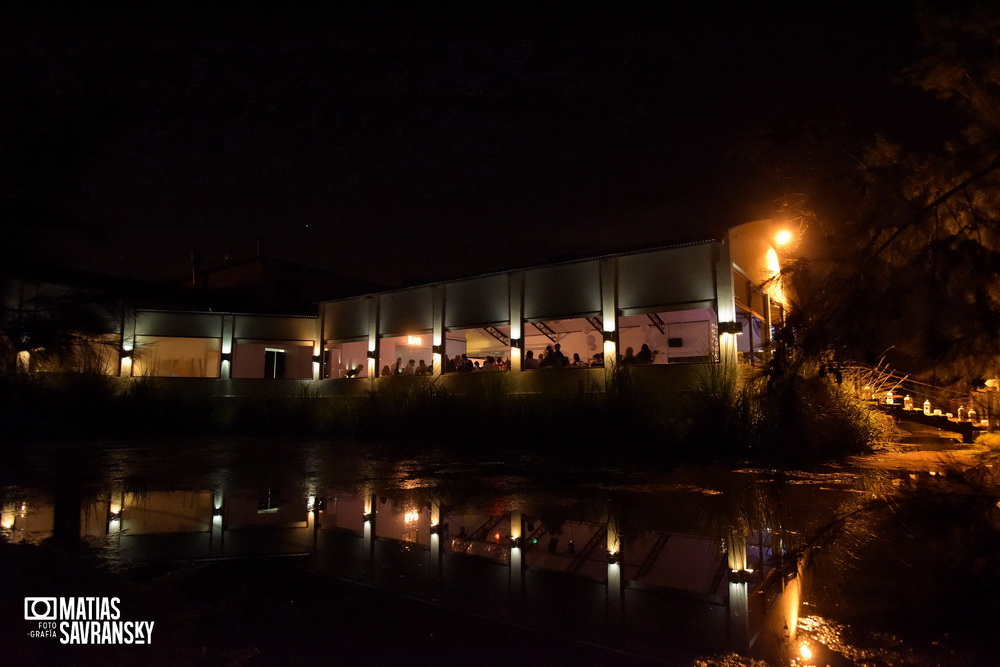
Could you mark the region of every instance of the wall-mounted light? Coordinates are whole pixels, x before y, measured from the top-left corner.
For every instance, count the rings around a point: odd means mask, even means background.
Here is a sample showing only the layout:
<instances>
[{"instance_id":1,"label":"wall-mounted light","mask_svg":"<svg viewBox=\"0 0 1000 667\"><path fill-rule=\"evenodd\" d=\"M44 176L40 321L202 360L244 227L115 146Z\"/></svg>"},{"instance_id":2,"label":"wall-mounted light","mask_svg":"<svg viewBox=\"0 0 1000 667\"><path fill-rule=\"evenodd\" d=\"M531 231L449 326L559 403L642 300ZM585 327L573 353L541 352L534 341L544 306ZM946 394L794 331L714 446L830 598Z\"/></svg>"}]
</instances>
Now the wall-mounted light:
<instances>
[{"instance_id":1,"label":"wall-mounted light","mask_svg":"<svg viewBox=\"0 0 1000 667\"><path fill-rule=\"evenodd\" d=\"M729 583L742 583L744 584L749 583L752 578L753 573L753 569L745 569L741 570L730 570L728 577Z\"/></svg>"},{"instance_id":2,"label":"wall-mounted light","mask_svg":"<svg viewBox=\"0 0 1000 667\"><path fill-rule=\"evenodd\" d=\"M719 322L718 327L719 334L743 335L743 323L738 321L734 322Z\"/></svg>"},{"instance_id":3,"label":"wall-mounted light","mask_svg":"<svg viewBox=\"0 0 1000 667\"><path fill-rule=\"evenodd\" d=\"M372 520L372 512L368 512L363 514L363 522L366 523L370 523Z\"/></svg>"},{"instance_id":4,"label":"wall-mounted light","mask_svg":"<svg viewBox=\"0 0 1000 667\"><path fill-rule=\"evenodd\" d=\"M443 354L444 349L443 351L444 346L440 344L437 344L432 346L432 353L435 354Z\"/></svg>"},{"instance_id":5,"label":"wall-mounted light","mask_svg":"<svg viewBox=\"0 0 1000 667\"><path fill-rule=\"evenodd\" d=\"M313 355L312 359L313 363L319 364L321 361L321 355Z\"/></svg>"},{"instance_id":6,"label":"wall-mounted light","mask_svg":"<svg viewBox=\"0 0 1000 667\"><path fill-rule=\"evenodd\" d=\"M372 360L376 359L376 355L374 350L369 350L367 353L367 358Z\"/></svg>"},{"instance_id":7,"label":"wall-mounted light","mask_svg":"<svg viewBox=\"0 0 1000 667\"><path fill-rule=\"evenodd\" d=\"M232 352L224 352L222 353L221 354L221 360L227 362L232 362L233 355Z\"/></svg>"},{"instance_id":8,"label":"wall-mounted light","mask_svg":"<svg viewBox=\"0 0 1000 667\"><path fill-rule=\"evenodd\" d=\"M786 246L794 240L794 235L789 229L782 229L775 233L773 240L775 246L780 247Z\"/></svg>"},{"instance_id":9,"label":"wall-mounted light","mask_svg":"<svg viewBox=\"0 0 1000 667\"><path fill-rule=\"evenodd\" d=\"M621 559L620 552L614 551L607 551L607 561L609 565L613 565L619 563Z\"/></svg>"},{"instance_id":10,"label":"wall-mounted light","mask_svg":"<svg viewBox=\"0 0 1000 667\"><path fill-rule=\"evenodd\" d=\"M523 340L519 338L515 338L511 337L510 340L510 347L513 349L521 349L523 345Z\"/></svg>"},{"instance_id":11,"label":"wall-mounted light","mask_svg":"<svg viewBox=\"0 0 1000 667\"><path fill-rule=\"evenodd\" d=\"M602 333L604 342L613 342L615 339L615 333L617 332L611 331L603 331Z\"/></svg>"},{"instance_id":12,"label":"wall-mounted light","mask_svg":"<svg viewBox=\"0 0 1000 667\"><path fill-rule=\"evenodd\" d=\"M120 355L121 359L130 358L133 356L133 349L130 347L123 347L120 351Z\"/></svg>"}]
</instances>

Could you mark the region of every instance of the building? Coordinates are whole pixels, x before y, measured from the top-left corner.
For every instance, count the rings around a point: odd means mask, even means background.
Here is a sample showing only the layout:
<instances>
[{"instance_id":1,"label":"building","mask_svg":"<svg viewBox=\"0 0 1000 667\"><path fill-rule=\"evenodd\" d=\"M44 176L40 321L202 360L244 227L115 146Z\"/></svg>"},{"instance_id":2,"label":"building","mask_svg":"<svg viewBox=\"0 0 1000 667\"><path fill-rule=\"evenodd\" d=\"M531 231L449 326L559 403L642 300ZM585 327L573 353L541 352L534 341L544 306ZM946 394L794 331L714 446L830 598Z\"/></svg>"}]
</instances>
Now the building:
<instances>
[{"instance_id":1,"label":"building","mask_svg":"<svg viewBox=\"0 0 1000 667\"><path fill-rule=\"evenodd\" d=\"M730 228L722 237L604 255L320 302L314 315L261 312L228 312L125 305L113 329L103 336L101 344L115 343L118 361L109 371L119 375L220 380L220 394L242 393L250 381L269 379L316 383L322 393L352 393L358 390L356 378L385 379L415 368L459 386L469 376L445 362L463 356L482 370L502 369L516 378L516 390L544 391L552 373L532 372L532 362L558 345L569 362L580 359L570 370L603 378L606 358L648 366L670 383L683 382L691 368L727 362L757 363L767 357L772 327L783 319L788 302L782 290L774 222L764 219ZM236 268L262 266L262 259Z\"/></svg>"}]
</instances>

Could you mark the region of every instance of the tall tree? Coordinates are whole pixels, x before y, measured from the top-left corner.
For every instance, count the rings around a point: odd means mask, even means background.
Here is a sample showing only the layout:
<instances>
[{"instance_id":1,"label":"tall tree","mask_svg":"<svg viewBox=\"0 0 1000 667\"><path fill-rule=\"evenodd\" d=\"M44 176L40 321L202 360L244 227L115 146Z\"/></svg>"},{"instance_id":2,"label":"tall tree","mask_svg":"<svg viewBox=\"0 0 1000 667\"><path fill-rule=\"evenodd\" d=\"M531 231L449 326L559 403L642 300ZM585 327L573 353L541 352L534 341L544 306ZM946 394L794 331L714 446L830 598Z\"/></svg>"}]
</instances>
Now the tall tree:
<instances>
[{"instance_id":1,"label":"tall tree","mask_svg":"<svg viewBox=\"0 0 1000 667\"><path fill-rule=\"evenodd\" d=\"M794 134L810 158L807 170L799 163L796 191L783 197L782 214L799 222L809 240L794 255L790 270L798 304L790 321L799 349L814 357L830 352L869 363L885 355L899 368L948 380L996 377L1000 353L1000 12L992 5L979 5L951 14L925 9L922 19L929 55L901 76L944 101L951 111L955 129L934 149L904 146L881 135L867 139L817 124L801 125ZM928 128L933 137L942 128Z\"/></svg>"}]
</instances>

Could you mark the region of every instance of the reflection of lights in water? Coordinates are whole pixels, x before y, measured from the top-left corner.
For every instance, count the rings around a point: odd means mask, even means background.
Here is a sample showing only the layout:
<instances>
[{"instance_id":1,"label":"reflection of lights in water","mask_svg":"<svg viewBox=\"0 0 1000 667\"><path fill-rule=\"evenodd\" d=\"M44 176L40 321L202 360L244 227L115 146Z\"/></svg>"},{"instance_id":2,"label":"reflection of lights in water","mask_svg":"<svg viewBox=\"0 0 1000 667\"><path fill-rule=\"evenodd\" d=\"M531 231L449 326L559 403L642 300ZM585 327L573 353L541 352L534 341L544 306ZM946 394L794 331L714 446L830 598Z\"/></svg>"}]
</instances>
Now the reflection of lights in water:
<instances>
[{"instance_id":1,"label":"reflection of lights in water","mask_svg":"<svg viewBox=\"0 0 1000 667\"><path fill-rule=\"evenodd\" d=\"M938 662L931 663L918 659L918 655L910 645L892 634L881 632L876 634L855 630L850 635L846 632L849 627L816 615L802 617L799 621L799 631L808 642L800 646L817 647L811 650L814 654L816 650L827 651L844 658L851 664L941 664ZM850 636L858 637L859 633L862 646L854 644ZM816 664L827 664L831 660L827 658ZM808 658L802 657L798 662L803 665Z\"/></svg>"}]
</instances>

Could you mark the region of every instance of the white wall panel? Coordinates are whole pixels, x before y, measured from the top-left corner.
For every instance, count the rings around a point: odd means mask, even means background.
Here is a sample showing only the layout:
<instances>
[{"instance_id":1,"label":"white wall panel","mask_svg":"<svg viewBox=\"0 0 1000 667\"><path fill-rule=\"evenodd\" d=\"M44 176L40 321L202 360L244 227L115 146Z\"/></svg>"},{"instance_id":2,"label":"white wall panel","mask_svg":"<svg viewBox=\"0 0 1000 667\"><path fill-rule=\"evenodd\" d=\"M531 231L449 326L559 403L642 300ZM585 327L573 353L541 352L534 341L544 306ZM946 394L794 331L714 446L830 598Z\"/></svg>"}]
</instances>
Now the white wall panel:
<instances>
[{"instance_id":1,"label":"white wall panel","mask_svg":"<svg viewBox=\"0 0 1000 667\"><path fill-rule=\"evenodd\" d=\"M431 286L412 289L380 295L380 333L384 335L400 335L413 334L431 330L433 325L433 303Z\"/></svg>"},{"instance_id":2,"label":"white wall panel","mask_svg":"<svg viewBox=\"0 0 1000 667\"><path fill-rule=\"evenodd\" d=\"M678 303L684 303L715 299L714 276L713 244L706 243L698 245L664 249L645 253L622 256L618 261L619 309L641 308Z\"/></svg>"},{"instance_id":3,"label":"white wall panel","mask_svg":"<svg viewBox=\"0 0 1000 667\"><path fill-rule=\"evenodd\" d=\"M369 308L373 301L374 297L361 297L357 298L324 303L320 305L321 311L321 317L325 318L324 337L329 340L348 340L367 337L369 332Z\"/></svg>"},{"instance_id":4,"label":"white wall panel","mask_svg":"<svg viewBox=\"0 0 1000 667\"><path fill-rule=\"evenodd\" d=\"M462 328L509 321L509 303L508 276L504 274L454 282L445 284L445 326L451 328Z\"/></svg>"},{"instance_id":5,"label":"white wall panel","mask_svg":"<svg viewBox=\"0 0 1000 667\"><path fill-rule=\"evenodd\" d=\"M600 276L598 260L546 267L525 271L524 319L548 318L557 319L583 314L598 313L601 309Z\"/></svg>"}]
</instances>

